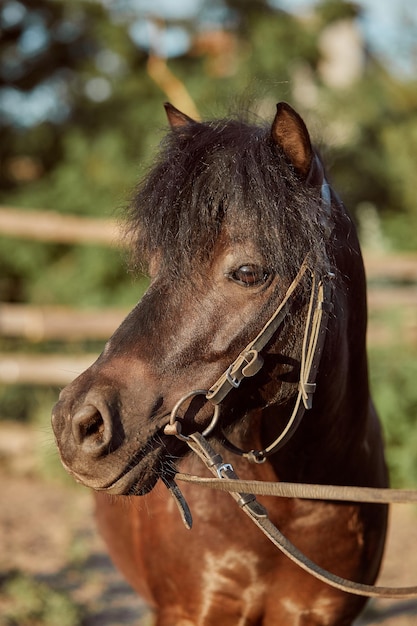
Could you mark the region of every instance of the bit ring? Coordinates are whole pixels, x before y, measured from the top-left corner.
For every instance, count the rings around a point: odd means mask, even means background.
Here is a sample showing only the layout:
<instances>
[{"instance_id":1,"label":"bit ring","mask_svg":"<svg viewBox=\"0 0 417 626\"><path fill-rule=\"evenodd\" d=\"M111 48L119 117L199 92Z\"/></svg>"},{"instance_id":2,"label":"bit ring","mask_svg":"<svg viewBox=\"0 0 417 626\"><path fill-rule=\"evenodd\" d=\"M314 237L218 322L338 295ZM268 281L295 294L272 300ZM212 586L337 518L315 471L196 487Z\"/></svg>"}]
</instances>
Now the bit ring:
<instances>
[{"instance_id":1,"label":"bit ring","mask_svg":"<svg viewBox=\"0 0 417 626\"><path fill-rule=\"evenodd\" d=\"M181 440L185 441L189 441L190 437L181 433L181 423L176 419L178 411L182 404L189 399L201 395L206 396L208 392L207 390L200 389L189 392L178 400L178 401L174 406L171 412L168 424L164 427L164 433L168 435L174 435ZM213 417L208 425L201 434L205 437L210 434L216 425L217 424L220 412L220 407L217 403L214 407Z\"/></svg>"}]
</instances>

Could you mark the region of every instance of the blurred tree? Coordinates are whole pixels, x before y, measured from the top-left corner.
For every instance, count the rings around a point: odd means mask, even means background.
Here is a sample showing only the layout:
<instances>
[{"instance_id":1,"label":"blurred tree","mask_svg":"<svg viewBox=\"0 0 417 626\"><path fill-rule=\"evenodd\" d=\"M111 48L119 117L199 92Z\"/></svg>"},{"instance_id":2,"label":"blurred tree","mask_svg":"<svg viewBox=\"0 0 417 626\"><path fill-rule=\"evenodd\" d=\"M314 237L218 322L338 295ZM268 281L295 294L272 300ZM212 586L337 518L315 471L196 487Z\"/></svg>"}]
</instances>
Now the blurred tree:
<instances>
[{"instance_id":1,"label":"blurred tree","mask_svg":"<svg viewBox=\"0 0 417 626\"><path fill-rule=\"evenodd\" d=\"M222 114L245 91L255 97L260 112L272 116L275 102L280 99L294 101L318 132L324 150L331 155L331 175L353 213L363 201L374 204L391 228L394 245L415 245L416 239L396 216L405 214L411 224L417 223L417 211L413 187L413 155L416 149L416 84L395 78L367 54L366 44L357 35L358 6L350 2L323 0L309 18L292 16L267 0L221 0L196 2L195 11L162 13L157 2L143 4L140 12L133 2L99 3L80 0L5 0L0 9L0 133L0 202L26 207L48 208L69 213L109 215L128 198L129 191L154 152L165 122L162 106L164 77L157 78L159 86L152 80L148 58L162 59L159 68L171 80L163 57L168 55L171 71L183 83L203 115ZM70 302L73 294L51 278L55 269L69 278L71 264L80 271L78 303L91 302L90 288L84 285L83 275L93 281L99 304L127 300L123 289L130 290L130 278L113 270L120 258L103 253L102 263L86 248L5 242L0 253L0 261L5 269L0 298L24 301ZM357 70L345 83L356 53ZM335 38L339 45L344 37L348 49L338 53ZM36 259L37 279L29 262L29 258ZM343 85L336 77L345 76Z\"/></svg>"},{"instance_id":2,"label":"blurred tree","mask_svg":"<svg viewBox=\"0 0 417 626\"><path fill-rule=\"evenodd\" d=\"M124 201L137 175L137 161L147 148L148 134L147 115L154 116L152 100L159 92L145 72L147 54L135 46L127 33L127 23L116 20L97 2L61 2L42 0L23 3L15 0L7 0L0 9L0 130L2 138L0 145L0 202L28 208L44 207L63 212L109 216ZM1 277L0 282L0 300L28 302L107 303L119 301L118 294L131 287L118 251L99 251L80 246L59 246L25 242L19 243L5 238L0 248ZM66 278L78 283L77 293L67 287ZM95 284L95 295L90 289Z\"/></svg>"},{"instance_id":3,"label":"blurred tree","mask_svg":"<svg viewBox=\"0 0 417 626\"><path fill-rule=\"evenodd\" d=\"M5 0L0 11L1 34L0 39L0 95L2 103L0 125L2 140L0 147L0 183L3 190L14 187L21 181L48 171L63 157L61 126L67 123L81 105L79 93L75 87L79 74L86 62L99 48L94 25L102 10L98 3L86 5L80 2L66 3L43 0L21 2L14 0ZM19 155L23 149L25 145L26 169ZM27 166L32 158L32 170Z\"/></svg>"}]
</instances>

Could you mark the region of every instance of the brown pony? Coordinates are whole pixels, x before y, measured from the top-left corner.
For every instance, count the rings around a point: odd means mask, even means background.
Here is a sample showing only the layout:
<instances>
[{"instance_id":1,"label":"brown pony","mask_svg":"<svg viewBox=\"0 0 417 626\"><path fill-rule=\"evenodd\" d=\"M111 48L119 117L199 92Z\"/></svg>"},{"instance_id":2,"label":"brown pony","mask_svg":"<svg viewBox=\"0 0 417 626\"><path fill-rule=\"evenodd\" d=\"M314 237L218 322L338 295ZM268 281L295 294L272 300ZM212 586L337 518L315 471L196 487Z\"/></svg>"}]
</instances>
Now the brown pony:
<instances>
[{"instance_id":1,"label":"brown pony","mask_svg":"<svg viewBox=\"0 0 417 626\"><path fill-rule=\"evenodd\" d=\"M323 166L301 118L289 105L280 102L272 127L257 126L239 118L197 123L170 105L165 105L171 129L163 143L158 161L136 191L130 214L132 246L137 261L146 262L151 280L149 289L107 343L98 360L63 391L53 413L53 427L64 466L81 483L96 490L98 523L113 559L132 586L155 609L157 626L187 625L350 626L366 600L330 587L309 575L276 549L239 509L229 495L186 484L183 491L194 518L192 530L186 529L166 488L177 471L207 476L206 466L167 425L171 421L183 435L206 431L210 443L243 479L382 487L387 483L380 428L369 393L365 341L367 313L364 270L355 229L340 200L326 182ZM312 560L337 575L370 584L376 579L382 555L386 528L386 506L259 497L274 524ZM310 326L315 279L325 285L330 299L319 360L304 377L306 328ZM240 377L229 366L262 331L284 302L279 321L254 350L256 364ZM216 393L216 421L209 430Z\"/></svg>"}]
</instances>

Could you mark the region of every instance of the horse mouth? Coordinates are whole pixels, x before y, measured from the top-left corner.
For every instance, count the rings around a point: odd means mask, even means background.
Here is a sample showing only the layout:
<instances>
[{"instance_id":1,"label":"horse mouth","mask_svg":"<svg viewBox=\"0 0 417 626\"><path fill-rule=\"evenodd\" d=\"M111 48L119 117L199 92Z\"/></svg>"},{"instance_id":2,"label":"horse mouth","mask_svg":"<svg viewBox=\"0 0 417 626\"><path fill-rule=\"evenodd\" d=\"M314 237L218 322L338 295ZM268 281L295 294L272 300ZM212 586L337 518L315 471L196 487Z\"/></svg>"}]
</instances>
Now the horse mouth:
<instances>
[{"instance_id":1,"label":"horse mouth","mask_svg":"<svg viewBox=\"0 0 417 626\"><path fill-rule=\"evenodd\" d=\"M144 495L152 490L160 477L167 476L171 476L175 473L174 466L175 459L178 459L179 454L178 445L173 446L169 444L173 441L173 437L164 435L163 428L157 431L152 435L135 455L130 459L128 463L115 479L108 483L100 487L96 486L92 487L97 491L103 491L109 494L116 495Z\"/></svg>"},{"instance_id":2,"label":"horse mouth","mask_svg":"<svg viewBox=\"0 0 417 626\"><path fill-rule=\"evenodd\" d=\"M164 434L169 414L163 417L163 426L158 428L147 440L140 449L129 461L122 472L112 481L101 487L94 486L95 491L103 491L115 495L144 495L152 490L160 478L171 478L176 474L175 463L186 454L188 449L186 444L170 434Z\"/></svg>"},{"instance_id":3,"label":"horse mouth","mask_svg":"<svg viewBox=\"0 0 417 626\"><path fill-rule=\"evenodd\" d=\"M175 463L187 453L188 449L186 444L172 434L166 434L165 429L169 420L170 413L158 417L153 427L148 430L146 438L141 442L134 432L116 448L112 451L110 445L108 452L96 458L87 459L85 455L74 459L71 455L73 447L67 455L57 443L60 450L62 464L67 471L79 483L96 491L104 492L113 495L144 495L151 491L159 479L172 478L176 472Z\"/></svg>"},{"instance_id":4,"label":"horse mouth","mask_svg":"<svg viewBox=\"0 0 417 626\"><path fill-rule=\"evenodd\" d=\"M117 478L109 484L99 488L94 488L98 491L102 491L114 495L144 495L152 490L161 474L160 467L162 465L161 458L164 453L162 444L158 448L148 453L137 462L131 461Z\"/></svg>"}]
</instances>

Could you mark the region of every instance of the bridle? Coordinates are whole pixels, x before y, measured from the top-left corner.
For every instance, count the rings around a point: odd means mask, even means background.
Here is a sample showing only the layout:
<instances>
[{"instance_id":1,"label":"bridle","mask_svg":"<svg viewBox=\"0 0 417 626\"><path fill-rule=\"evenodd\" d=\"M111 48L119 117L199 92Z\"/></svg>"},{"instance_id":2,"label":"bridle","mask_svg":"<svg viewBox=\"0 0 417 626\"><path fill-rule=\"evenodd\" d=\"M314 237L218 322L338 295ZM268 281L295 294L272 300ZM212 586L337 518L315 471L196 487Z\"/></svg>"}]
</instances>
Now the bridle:
<instances>
[{"instance_id":1,"label":"bridle","mask_svg":"<svg viewBox=\"0 0 417 626\"><path fill-rule=\"evenodd\" d=\"M243 451L230 442L223 433L223 445L233 452L255 463L262 463L270 456L278 451L292 436L301 422L305 412L312 408L313 395L316 389L316 377L325 341L328 315L332 308L330 280L335 276L329 272L323 279L318 279L315 273L309 269L309 256L307 255L302 264L299 271L287 290L284 297L272 315L254 339L244 348L233 362L211 387L208 391L199 389L189 392L178 401L171 412L169 423L164 430L165 434L173 434L185 441L189 441L188 436L182 434L181 424L177 418L178 411L182 404L194 396L203 395L214 407L213 419L202 434L206 436L212 432L219 421L219 407L231 390L239 388L244 379L256 375L262 367L264 362L261 352L267 345L282 325L290 310L292 296L301 283L306 273L311 273L311 291L302 346L300 373L297 396L293 410L285 428L275 440L262 450Z\"/></svg>"},{"instance_id":2,"label":"bridle","mask_svg":"<svg viewBox=\"0 0 417 626\"><path fill-rule=\"evenodd\" d=\"M383 587L358 583L339 577L318 566L296 548L269 519L266 509L256 500L255 493L285 497L379 503L404 502L417 502L417 491L355 487L282 483L267 483L260 481L241 481L230 463L224 463L222 456L214 450L206 438L219 425L220 405L232 389L238 389L244 379L256 375L262 367L264 362L261 353L280 328L290 311L291 298L308 272L311 278L311 290L302 345L300 372L297 396L293 410L285 428L273 442L261 450L242 451L229 441L224 434L223 445L232 452L241 456L254 463L262 463L270 456L275 453L293 436L306 411L312 408L313 395L316 389L316 378L325 342L328 318L332 308L331 296L332 292L331 281L335 274L329 273L319 277L309 266L309 255L307 255L298 272L275 311L255 338L248 344L209 390L197 389L185 394L172 409L168 423L163 430L166 435L174 435L188 444L189 448L196 453L214 475L214 480L176 473L177 479L227 491L243 510L262 531L283 553L304 570L329 585L346 592L369 597L417 598L417 587ZM212 419L202 433L183 434L177 412L185 402L202 394L214 408ZM192 519L189 507L172 476L162 476L163 480L174 498L186 527L191 529ZM323 227L329 237L333 226L330 215L332 191L324 177L321 192L322 201L325 208Z\"/></svg>"}]
</instances>

